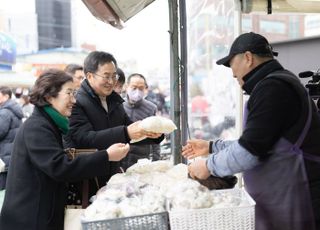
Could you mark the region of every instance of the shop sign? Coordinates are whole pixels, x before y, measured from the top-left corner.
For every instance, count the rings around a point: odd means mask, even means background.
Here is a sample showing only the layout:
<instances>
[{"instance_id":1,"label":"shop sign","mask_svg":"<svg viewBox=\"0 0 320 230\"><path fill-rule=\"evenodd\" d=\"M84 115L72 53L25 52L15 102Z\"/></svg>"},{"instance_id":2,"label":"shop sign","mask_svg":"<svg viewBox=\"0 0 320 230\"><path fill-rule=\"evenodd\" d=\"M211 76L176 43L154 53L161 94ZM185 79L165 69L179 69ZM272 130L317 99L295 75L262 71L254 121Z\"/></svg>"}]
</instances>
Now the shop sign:
<instances>
[{"instance_id":1,"label":"shop sign","mask_svg":"<svg viewBox=\"0 0 320 230\"><path fill-rule=\"evenodd\" d=\"M1 64L10 65L15 64L16 60L16 44L13 40L12 38L5 34L0 32L0 62Z\"/></svg>"}]
</instances>

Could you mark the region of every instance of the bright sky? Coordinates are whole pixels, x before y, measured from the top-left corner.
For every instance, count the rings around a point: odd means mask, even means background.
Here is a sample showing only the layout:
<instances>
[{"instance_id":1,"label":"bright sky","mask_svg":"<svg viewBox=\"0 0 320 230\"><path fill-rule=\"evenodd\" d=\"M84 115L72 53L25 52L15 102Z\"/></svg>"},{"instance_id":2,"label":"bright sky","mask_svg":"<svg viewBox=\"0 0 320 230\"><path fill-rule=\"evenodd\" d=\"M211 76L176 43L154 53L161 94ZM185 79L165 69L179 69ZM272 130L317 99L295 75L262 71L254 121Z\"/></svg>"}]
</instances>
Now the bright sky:
<instances>
[{"instance_id":1,"label":"bright sky","mask_svg":"<svg viewBox=\"0 0 320 230\"><path fill-rule=\"evenodd\" d=\"M95 18L81 0L71 0L72 4L72 13L73 43L75 47L80 47L82 43L87 43L96 45L97 49L109 52L113 54L121 65L123 62L126 67L129 63L136 62L135 69L130 70L128 69L124 72L140 72L147 75L151 72L156 72L161 75L169 73L169 55L170 51L169 42L169 27L168 4L167 0L156 0L136 15L127 21L124 29L119 30ZM26 13L35 13L35 0L0 0L0 13L14 15L16 14L20 16Z\"/></svg>"},{"instance_id":2,"label":"bright sky","mask_svg":"<svg viewBox=\"0 0 320 230\"><path fill-rule=\"evenodd\" d=\"M129 72L145 72L151 69L161 69L158 71L168 71L170 63L169 56L170 51L169 42L169 25L168 2L165 0L156 0L136 15L127 21L124 28L120 30L98 20L92 15L82 2L79 3L74 13L81 16L76 19L80 21L75 22L78 43L91 43L96 44L98 50L103 50L112 53L120 63L135 60L137 63L137 70L126 70Z\"/></svg>"},{"instance_id":3,"label":"bright sky","mask_svg":"<svg viewBox=\"0 0 320 230\"><path fill-rule=\"evenodd\" d=\"M34 12L35 6L35 0L22 0L24 1L18 0L0 0L0 10L4 10L8 13L16 13L16 14L28 12ZM20 7L17 7L18 6Z\"/></svg>"}]
</instances>

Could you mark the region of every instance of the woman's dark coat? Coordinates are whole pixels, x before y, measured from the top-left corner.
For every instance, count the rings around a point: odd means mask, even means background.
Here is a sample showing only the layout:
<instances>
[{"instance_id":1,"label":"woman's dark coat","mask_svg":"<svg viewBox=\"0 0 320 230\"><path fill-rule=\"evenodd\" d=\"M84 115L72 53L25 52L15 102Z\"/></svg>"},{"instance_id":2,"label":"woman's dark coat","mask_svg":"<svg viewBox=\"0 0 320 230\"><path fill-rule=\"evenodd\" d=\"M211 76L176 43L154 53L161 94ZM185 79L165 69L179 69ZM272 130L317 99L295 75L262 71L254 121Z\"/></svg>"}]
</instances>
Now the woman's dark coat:
<instances>
[{"instance_id":1,"label":"woman's dark coat","mask_svg":"<svg viewBox=\"0 0 320 230\"><path fill-rule=\"evenodd\" d=\"M43 110L36 108L31 117L22 125L15 139L8 176L6 192L0 218L0 230L30 230L63 229L64 217L64 211L66 196L66 182L97 176L106 176L109 165L108 157L105 151L101 151L90 155L85 155L79 156L73 160L69 160L63 149L61 133L57 127Z\"/></svg>"}]
</instances>

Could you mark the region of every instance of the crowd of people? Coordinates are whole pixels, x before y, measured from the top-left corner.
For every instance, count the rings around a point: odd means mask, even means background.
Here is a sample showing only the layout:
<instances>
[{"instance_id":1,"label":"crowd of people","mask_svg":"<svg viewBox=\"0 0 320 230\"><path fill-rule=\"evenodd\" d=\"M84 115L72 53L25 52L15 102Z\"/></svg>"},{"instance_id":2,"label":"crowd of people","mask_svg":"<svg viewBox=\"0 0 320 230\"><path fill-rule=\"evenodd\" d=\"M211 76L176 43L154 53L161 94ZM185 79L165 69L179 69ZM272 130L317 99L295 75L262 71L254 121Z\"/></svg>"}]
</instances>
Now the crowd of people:
<instances>
[{"instance_id":1,"label":"crowd of people","mask_svg":"<svg viewBox=\"0 0 320 230\"><path fill-rule=\"evenodd\" d=\"M160 144L164 138L164 134L149 132L139 126L140 120L153 115L167 113L163 96L147 84L146 78L140 73L133 73L126 78L123 70L119 68L115 57L110 53L99 51L93 51L85 58L83 66L72 64L67 66L65 70L50 69L42 73L36 81L28 98L20 98L24 100L23 107L11 99L12 91L7 87L0 87L0 189L6 189L4 201L0 216L0 229L62 229L66 204L82 205L80 199L68 199L68 185L72 184L75 191L75 197L84 196L81 190L84 179L88 179L88 197L94 195L114 174L125 170L141 158L159 159ZM245 188L255 201L256 230L298 230L307 229L314 230L320 228L320 143L317 139L320 135L320 119L314 104L306 90L294 74L287 70L275 59L276 54L265 37L252 32L240 35L234 42L227 56L217 61L217 65L223 65L230 68L244 91L250 96L245 108L243 133L238 140L211 139L211 141L199 139L191 139L183 146L181 154L189 160L201 156L190 163L188 167L189 175L193 178L203 180L211 176L225 178L241 172L244 176ZM70 158L65 148L86 149L94 150L91 154L85 154ZM133 144L129 141L145 137L142 141ZM30 103L35 107L27 108Z\"/></svg>"},{"instance_id":2,"label":"crowd of people","mask_svg":"<svg viewBox=\"0 0 320 230\"><path fill-rule=\"evenodd\" d=\"M22 124L23 112L22 108L15 100L11 100L11 89L7 87L1 88L0 99L1 107L0 116L4 111L7 115L0 121L8 125L12 132L7 136L10 147L7 152L0 150L4 155L0 155L5 173L0 173L8 178L7 182L1 179L1 184L6 191L0 218L0 229L63 229L64 209L67 203L68 185L73 184L77 186L84 179L89 179L89 197L96 194L99 188L105 185L111 176L119 172L121 164L126 165L121 161L128 153L130 140L144 137L148 138L134 144L132 150L136 147L135 154L141 154L141 158L146 157L144 150L152 145L158 145L164 138L164 134L145 131L139 125L140 121L135 118L131 119L127 114L122 103L126 101L114 89L118 82L119 70L116 59L109 53L96 51L89 54L85 60L83 67L73 64L67 66L65 70L50 69L42 73L36 81L31 93L29 102L34 106L32 114ZM66 153L65 148L88 149L96 149L94 153L86 155L80 155L72 159ZM156 105L148 101L148 105L153 105L154 111L144 114L141 118L155 114ZM130 164L135 163L140 157L130 158ZM139 103L139 98L136 98L135 103ZM140 151L139 146L145 146ZM1 129L8 129L1 125ZM129 88L134 88L130 84Z\"/></svg>"}]
</instances>

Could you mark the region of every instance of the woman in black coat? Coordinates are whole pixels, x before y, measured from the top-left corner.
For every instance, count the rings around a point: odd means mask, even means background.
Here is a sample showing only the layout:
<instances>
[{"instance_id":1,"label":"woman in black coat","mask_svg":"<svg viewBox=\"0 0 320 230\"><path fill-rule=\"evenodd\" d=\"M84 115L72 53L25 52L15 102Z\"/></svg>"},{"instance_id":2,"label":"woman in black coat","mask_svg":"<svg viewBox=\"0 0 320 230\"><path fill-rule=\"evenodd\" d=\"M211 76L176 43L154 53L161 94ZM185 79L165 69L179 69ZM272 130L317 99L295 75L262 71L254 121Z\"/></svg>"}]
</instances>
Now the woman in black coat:
<instances>
[{"instance_id":1,"label":"woman in black coat","mask_svg":"<svg viewBox=\"0 0 320 230\"><path fill-rule=\"evenodd\" d=\"M21 127L15 139L7 182L7 187L0 218L0 230L23 229L38 230L53 229L63 229L64 217L64 210L66 199L66 182L76 181L97 176L107 176L111 161L118 161L125 157L129 149L129 145L119 144L115 144L111 146L106 150L102 150L90 155L81 155L72 160L68 158L63 148L62 139L62 134L68 133L68 120L66 117L70 116L72 107L75 102L74 94L75 92L72 77L62 71L56 70L49 70L41 75L36 82L31 95L31 102L35 105L35 109L32 115Z\"/></svg>"}]
</instances>

